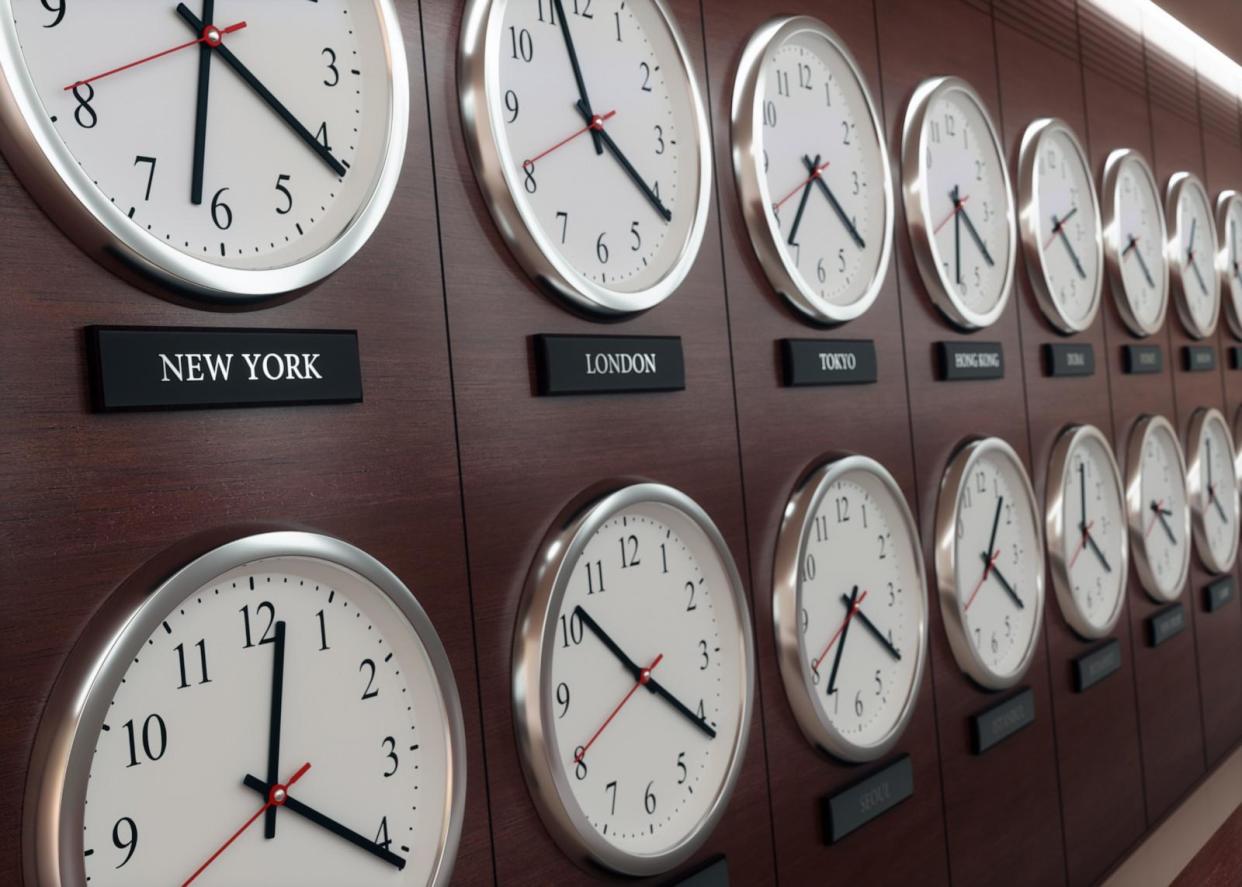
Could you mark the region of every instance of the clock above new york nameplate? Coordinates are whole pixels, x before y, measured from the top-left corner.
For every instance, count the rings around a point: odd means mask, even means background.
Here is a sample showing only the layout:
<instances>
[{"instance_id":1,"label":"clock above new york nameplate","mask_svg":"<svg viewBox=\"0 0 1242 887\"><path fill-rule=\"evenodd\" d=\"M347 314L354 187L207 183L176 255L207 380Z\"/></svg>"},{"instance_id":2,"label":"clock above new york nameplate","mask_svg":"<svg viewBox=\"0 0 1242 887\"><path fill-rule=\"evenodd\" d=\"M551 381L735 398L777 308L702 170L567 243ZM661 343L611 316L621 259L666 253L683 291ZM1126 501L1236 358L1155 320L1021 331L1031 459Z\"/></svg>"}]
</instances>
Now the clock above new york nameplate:
<instances>
[{"instance_id":1,"label":"clock above new york nameplate","mask_svg":"<svg viewBox=\"0 0 1242 887\"><path fill-rule=\"evenodd\" d=\"M248 3L237 0L77 3L67 0L0 0L0 147L25 184L62 229L90 254L117 268L135 269L160 292L238 305L302 290L334 272L360 248L378 224L394 189L404 154L408 114L408 90L403 41L390 0L336 0Z\"/></svg>"}]
</instances>

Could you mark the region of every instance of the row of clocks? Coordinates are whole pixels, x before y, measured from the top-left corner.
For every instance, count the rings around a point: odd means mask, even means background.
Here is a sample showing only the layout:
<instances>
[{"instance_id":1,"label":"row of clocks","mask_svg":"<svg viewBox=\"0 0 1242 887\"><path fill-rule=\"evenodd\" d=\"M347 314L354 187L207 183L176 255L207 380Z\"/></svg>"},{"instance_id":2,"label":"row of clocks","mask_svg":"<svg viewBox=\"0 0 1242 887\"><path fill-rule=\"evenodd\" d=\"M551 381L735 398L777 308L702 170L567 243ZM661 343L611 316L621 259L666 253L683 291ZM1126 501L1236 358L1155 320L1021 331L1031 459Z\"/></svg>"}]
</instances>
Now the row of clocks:
<instances>
[{"instance_id":1,"label":"row of clocks","mask_svg":"<svg viewBox=\"0 0 1242 887\"><path fill-rule=\"evenodd\" d=\"M397 577L363 552L333 538L284 531L240 539L203 555L154 588L130 585L113 595L85 632L58 683L40 729L28 796L28 861L40 884L225 883L259 880L313 884L447 884L461 830L465 773L464 720L448 658L423 608ZM745 750L754 701L754 642L746 591L726 543L708 515L684 494L661 484L637 483L583 496L557 520L530 572L513 635L512 678L516 738L530 791L550 833L575 860L635 876L663 872L685 860L707 838L729 800ZM946 467L938 493L933 546L937 596L951 649L961 669L984 689L1006 689L1021 680L1036 650L1044 608L1045 538L1057 600L1066 621L1086 640L1109 634L1122 613L1130 551L1143 587L1157 602L1176 600L1187 581L1192 543L1211 572L1231 570L1239 544L1239 471L1232 432L1217 409L1200 409L1189 423L1187 464L1174 427L1157 415L1139 420L1130 437L1124 481L1107 437L1090 425L1065 428L1052 453L1045 508L1041 510L1020 457L998 437L965 441ZM771 594L780 671L791 708L808 740L845 762L877 760L896 744L914 709L926 661L929 601L918 528L899 486L881 464L850 454L817 464L791 493L779 531Z\"/></svg>"},{"instance_id":2,"label":"row of clocks","mask_svg":"<svg viewBox=\"0 0 1242 887\"><path fill-rule=\"evenodd\" d=\"M263 8L235 21L204 0L119 25L115 15L47 0L0 0L0 141L11 162L58 223L92 254L153 279L161 291L238 305L305 290L351 259L375 229L393 193L403 158L408 120L408 86L402 37L390 0L326 0L299 10L299 27L289 32L286 12ZM461 112L470 155L489 209L518 262L538 283L578 308L601 316L646 310L673 294L691 269L705 229L712 188L711 138L702 92L677 24L660 0L595 5L564 0L469 0L464 13L458 71ZM1141 337L1160 329L1172 280L1183 325L1197 338L1213 334L1223 298L1232 331L1242 338L1242 195L1224 191L1214 207L1200 180L1188 172L1172 177L1165 199L1141 154L1116 150L1105 165L1101 202L1084 150L1071 128L1054 118L1031 123L1021 143L1016 203L1002 146L985 104L969 84L953 76L923 82L909 103L902 138L902 199L918 266L932 299L953 323L966 330L987 327L1005 310L1021 248L1041 305L1054 327L1068 334L1088 328L1099 308L1106 268L1128 327ZM860 316L878 296L893 251L894 191L884 131L865 79L842 40L815 18L784 16L760 28L742 53L732 100L733 171L754 250L773 287L812 322L834 325Z\"/></svg>"}]
</instances>

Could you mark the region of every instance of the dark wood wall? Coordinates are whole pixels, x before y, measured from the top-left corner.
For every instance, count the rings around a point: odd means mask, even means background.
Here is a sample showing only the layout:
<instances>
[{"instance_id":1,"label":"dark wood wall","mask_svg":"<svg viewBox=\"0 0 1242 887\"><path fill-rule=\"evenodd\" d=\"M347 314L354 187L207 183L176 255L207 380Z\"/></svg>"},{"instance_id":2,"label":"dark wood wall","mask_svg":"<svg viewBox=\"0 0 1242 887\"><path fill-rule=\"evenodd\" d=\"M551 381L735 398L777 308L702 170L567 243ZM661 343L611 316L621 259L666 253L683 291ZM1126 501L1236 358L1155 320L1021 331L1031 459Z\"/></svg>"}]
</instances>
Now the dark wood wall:
<instances>
[{"instance_id":1,"label":"dark wood wall","mask_svg":"<svg viewBox=\"0 0 1242 887\"><path fill-rule=\"evenodd\" d=\"M1200 375L1182 371L1179 350L1189 342L1173 310L1156 338L1167 359L1160 375L1125 375L1120 350L1132 343L1106 286L1098 322L1071 340L1094 346L1097 375L1068 381L1044 376L1038 348L1061 338L1042 317L1019 256L1014 297L995 327L969 336L953 331L931 305L915 267L899 204L893 263L876 306L832 335L876 340L879 384L847 389L791 389L780 386L777 340L820 335L773 294L753 256L736 201L729 151L729 102L737 59L748 36L770 11L745 0L669 0L706 84L715 141L716 198L700 257L683 288L659 308L606 327L606 332L681 336L686 350L686 392L551 400L533 396L531 335L602 332L604 327L559 308L526 280L495 230L471 171L458 115L455 68L461 0L397 0L411 64L411 133L404 174L388 216L357 260L308 295L262 312L211 314L151 298L105 272L63 238L0 161L0 701L0 883L20 883L21 807L33 735L58 669L93 612L131 575L157 575L214 543L257 526L301 527L338 535L380 558L416 592L445 641L463 700L470 751L466 827L455 878L460 884L610 882L572 866L551 841L530 803L515 749L509 687L512 626L527 570L549 526L575 495L602 480L640 477L676 485L701 503L719 525L749 586L757 636L758 698L743 775L726 817L702 851L668 882L725 855L733 884L888 883L1093 883L1242 738L1242 606L1206 612L1200 592L1208 578L1196 556L1187 595L1188 631L1154 650L1145 643L1146 621L1157 609L1132 578L1118 629L1123 668L1085 695L1073 692L1069 662L1090 648L1067 627L1049 586L1043 637L1024 683L1035 692L1036 722L982 757L970 751L967 718L1000 697L979 690L955 665L932 597L929 660L915 717L897 750L913 760L915 797L831 848L819 839L818 799L866 771L834 762L804 742L785 699L774 652L770 595L774 544L782 507L799 476L825 454L851 451L876 456L897 477L919 521L933 583L930 541L938 480L953 450L967 434L999 434L1026 460L1041 499L1054 438L1067 423L1091 422L1112 438L1120 459L1137 418L1158 411L1184 432L1195 407L1218 406L1230 422L1242 406L1242 373L1229 368L1225 323L1214 338L1220 369ZM1147 155L1162 182L1182 168L1203 176L1211 193L1242 186L1242 114L1237 101L1099 14L1086 0L806 0L789 10L819 15L851 45L881 106L898 188L900 127L912 89L928 75L955 73L969 79L993 111L1013 170L1024 128L1038 116L1060 116L1080 133L1098 177L1109 151L1127 145ZM367 401L351 406L101 416L89 412L82 328L92 323L358 329ZM950 384L935 381L934 342L967 339L1002 342L1008 371L1002 381ZM1232 22L1228 3L1198 9L1216 23Z\"/></svg>"}]
</instances>

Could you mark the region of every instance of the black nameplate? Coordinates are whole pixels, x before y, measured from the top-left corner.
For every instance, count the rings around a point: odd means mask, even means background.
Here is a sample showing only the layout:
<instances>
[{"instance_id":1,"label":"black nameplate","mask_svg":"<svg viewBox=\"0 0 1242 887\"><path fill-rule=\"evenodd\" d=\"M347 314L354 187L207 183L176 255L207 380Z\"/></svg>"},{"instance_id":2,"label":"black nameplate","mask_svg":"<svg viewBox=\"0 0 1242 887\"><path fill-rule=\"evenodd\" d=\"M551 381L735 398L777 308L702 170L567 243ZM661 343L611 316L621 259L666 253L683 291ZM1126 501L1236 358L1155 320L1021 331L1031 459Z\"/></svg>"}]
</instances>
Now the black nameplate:
<instances>
[{"instance_id":1,"label":"black nameplate","mask_svg":"<svg viewBox=\"0 0 1242 887\"><path fill-rule=\"evenodd\" d=\"M972 750L975 755L982 754L1032 723L1035 718L1034 695L1030 688L1023 688L1014 695L1002 702L971 717Z\"/></svg>"},{"instance_id":2,"label":"black nameplate","mask_svg":"<svg viewBox=\"0 0 1242 887\"><path fill-rule=\"evenodd\" d=\"M998 342L942 342L935 343L940 379L944 381L963 381L1001 379L1004 375L1004 361L1002 344Z\"/></svg>"},{"instance_id":3,"label":"black nameplate","mask_svg":"<svg viewBox=\"0 0 1242 887\"><path fill-rule=\"evenodd\" d=\"M249 329L91 326L86 331L93 408L100 412L354 403L364 400L356 331L268 330Z\"/></svg>"},{"instance_id":4,"label":"black nameplate","mask_svg":"<svg viewBox=\"0 0 1242 887\"><path fill-rule=\"evenodd\" d=\"M1043 346L1046 375L1053 377L1073 377L1092 376L1095 372L1094 350L1092 344L1082 344L1048 343Z\"/></svg>"},{"instance_id":5,"label":"black nameplate","mask_svg":"<svg viewBox=\"0 0 1242 887\"><path fill-rule=\"evenodd\" d=\"M1181 603L1173 603L1155 614L1147 620L1149 646L1154 647L1159 646L1171 638L1181 633L1186 628L1186 621L1184 609Z\"/></svg>"},{"instance_id":6,"label":"black nameplate","mask_svg":"<svg viewBox=\"0 0 1242 887\"><path fill-rule=\"evenodd\" d=\"M1157 374L1163 372L1163 355L1160 346L1154 345L1128 345L1123 347L1123 369L1126 374Z\"/></svg>"},{"instance_id":7,"label":"black nameplate","mask_svg":"<svg viewBox=\"0 0 1242 887\"><path fill-rule=\"evenodd\" d=\"M821 800L823 819L823 839L828 844L835 843L847 835L895 807L913 794L913 772L909 755L903 755L898 759L843 789Z\"/></svg>"},{"instance_id":8,"label":"black nameplate","mask_svg":"<svg viewBox=\"0 0 1242 887\"><path fill-rule=\"evenodd\" d=\"M1229 347L1229 365L1231 370L1242 370L1242 346L1235 346Z\"/></svg>"},{"instance_id":9,"label":"black nameplate","mask_svg":"<svg viewBox=\"0 0 1242 887\"><path fill-rule=\"evenodd\" d=\"M1184 369L1189 372L1204 372L1216 369L1216 353L1214 348L1210 346L1192 346L1183 347L1183 361Z\"/></svg>"},{"instance_id":10,"label":"black nameplate","mask_svg":"<svg viewBox=\"0 0 1242 887\"><path fill-rule=\"evenodd\" d=\"M1235 587L1233 577L1226 576L1211 583L1204 588L1204 605L1207 612L1214 612L1222 608L1233 599Z\"/></svg>"},{"instance_id":11,"label":"black nameplate","mask_svg":"<svg viewBox=\"0 0 1242 887\"><path fill-rule=\"evenodd\" d=\"M1072 662L1075 692L1082 693L1119 670L1121 665L1121 647L1117 639L1111 638L1087 653L1075 658Z\"/></svg>"},{"instance_id":12,"label":"black nameplate","mask_svg":"<svg viewBox=\"0 0 1242 887\"><path fill-rule=\"evenodd\" d=\"M789 387L868 384L876 382L878 377L876 350L873 340L817 340L785 339L780 341L782 358L784 385Z\"/></svg>"},{"instance_id":13,"label":"black nameplate","mask_svg":"<svg viewBox=\"0 0 1242 887\"><path fill-rule=\"evenodd\" d=\"M681 337L650 337L537 335L533 338L539 394L545 396L676 391L685 389L684 361Z\"/></svg>"},{"instance_id":14,"label":"black nameplate","mask_svg":"<svg viewBox=\"0 0 1242 887\"><path fill-rule=\"evenodd\" d=\"M729 872L726 858L720 857L686 877L667 883L667 887L729 887Z\"/></svg>"}]
</instances>

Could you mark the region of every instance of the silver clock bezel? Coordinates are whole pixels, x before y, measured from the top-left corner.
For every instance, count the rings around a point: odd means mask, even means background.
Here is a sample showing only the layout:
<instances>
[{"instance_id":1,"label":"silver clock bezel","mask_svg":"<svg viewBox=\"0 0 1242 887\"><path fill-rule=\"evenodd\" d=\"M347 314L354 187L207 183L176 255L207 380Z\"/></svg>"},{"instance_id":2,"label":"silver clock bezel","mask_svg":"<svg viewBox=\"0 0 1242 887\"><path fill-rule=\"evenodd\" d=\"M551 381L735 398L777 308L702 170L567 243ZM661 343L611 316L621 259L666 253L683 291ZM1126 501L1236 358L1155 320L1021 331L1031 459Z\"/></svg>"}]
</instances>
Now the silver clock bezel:
<instances>
[{"instance_id":1,"label":"silver clock bezel","mask_svg":"<svg viewBox=\"0 0 1242 887\"><path fill-rule=\"evenodd\" d=\"M624 875L644 876L662 873L685 861L702 846L722 818L737 781L746 750L753 707L755 673L753 632L747 597L742 580L724 538L704 510L684 493L663 484L646 482L620 483L586 495L562 514L546 538L528 576L514 629L512 686L515 736L526 782L544 825L560 847L575 863L588 868L592 862ZM576 800L557 751L552 727L555 720L550 668L561 604L582 551L601 526L625 509L650 504L672 508L695 525L718 555L739 617L738 662L744 672L742 702L735 713L738 729L726 775L709 809L683 841L660 854L634 854L621 850L594 831Z\"/></svg>"},{"instance_id":2,"label":"silver clock bezel","mask_svg":"<svg viewBox=\"0 0 1242 887\"><path fill-rule=\"evenodd\" d=\"M1134 565L1141 584L1150 598L1158 603L1169 603L1179 599L1187 583L1191 558L1190 553L1191 522L1185 458L1178 435L1172 424L1161 415L1152 414L1141 416L1131 431L1127 448L1126 477L1126 503ZM1161 590L1148 560L1144 539L1144 508L1142 488L1142 453L1149 435L1160 431L1166 433L1173 443L1187 504L1181 523L1182 538L1186 540L1184 557L1175 590L1168 593Z\"/></svg>"},{"instance_id":3,"label":"silver clock bezel","mask_svg":"<svg viewBox=\"0 0 1242 887\"><path fill-rule=\"evenodd\" d=\"M1043 522L1027 470L1014 449L1005 441L996 437L969 439L961 445L950 460L939 486L935 517L934 554L939 601L944 624L954 657L962 671L987 690L1003 690L1015 686L1024 677L1037 650L1042 628L1045 593L1045 551L1043 535ZM1036 538L1033 556L1038 558L1038 569L1034 571L1033 627L1027 646L1019 663L1011 674L999 675L979 656L970 640L957 588L956 523L962 484L982 456L997 456L1010 462L1017 472L1026 498L1032 530Z\"/></svg>"},{"instance_id":4,"label":"silver clock bezel","mask_svg":"<svg viewBox=\"0 0 1242 887\"><path fill-rule=\"evenodd\" d=\"M1236 560L1240 541L1237 526L1231 535L1232 545L1228 558L1220 562L1215 556L1208 541L1206 523L1209 503L1200 453L1203 436L1209 422L1218 422L1229 446L1229 465L1237 465L1237 451L1231 430L1220 411L1213 407L1200 407L1192 414L1187 435L1187 451L1190 455L1187 470L1187 484L1192 516L1192 526L1196 549L1200 559L1210 572L1220 575L1231 571ZM1233 499L1235 525L1239 523L1239 495L1237 482L1229 485L1229 493Z\"/></svg>"},{"instance_id":5,"label":"silver clock bezel","mask_svg":"<svg viewBox=\"0 0 1242 887\"><path fill-rule=\"evenodd\" d=\"M667 27L682 70L678 75L690 98L694 128L698 141L698 193L691 225L676 261L662 279L646 289L630 292L615 291L582 275L564 259L529 211L527 201L514 198L497 142L503 127L495 117L499 99L490 91L496 76L488 48L498 46L507 0L468 0L462 15L457 71L460 117L475 178L494 223L516 261L541 289L590 314L603 318L637 314L658 305L674 293L685 280L700 252L712 196L712 139L698 77L676 19L661 0L649 0Z\"/></svg>"},{"instance_id":6,"label":"silver clock bezel","mask_svg":"<svg viewBox=\"0 0 1242 887\"><path fill-rule=\"evenodd\" d=\"M838 325L862 316L881 293L891 260L894 199L891 170L884 129L865 77L841 38L820 20L809 16L781 16L768 21L753 34L743 52L733 86L731 115L733 168L742 213L755 254L772 287L809 320L820 325ZM771 52L801 33L810 33L824 40L837 53L859 86L880 151L885 222L881 251L875 273L861 296L849 305L834 305L805 286L797 270L791 267L778 242L779 230L773 228L764 189L761 106L765 61Z\"/></svg>"},{"instance_id":7,"label":"silver clock bezel","mask_svg":"<svg viewBox=\"0 0 1242 887\"><path fill-rule=\"evenodd\" d=\"M1242 406L1240 406L1235 414L1233 427L1235 446L1237 441L1242 440ZM1242 492L1242 449L1236 451L1235 462L1236 484Z\"/></svg>"},{"instance_id":8,"label":"silver clock bezel","mask_svg":"<svg viewBox=\"0 0 1242 887\"><path fill-rule=\"evenodd\" d=\"M446 714L444 742L450 756L439 854L430 885L449 885L461 835L465 801L466 739L460 700L448 656L426 612L402 581L368 554L336 538L305 532L284 531L250 535L219 546L189 562L153 587L145 583L129 581L113 593L87 625L61 672L40 723L27 780L23 834L25 882L32 887L69 887L86 883L83 850L83 813L94 747L111 701L128 667L153 631L189 595L222 574L251 563L276 558L304 558L333 564L356 574L380 590L409 621L429 659Z\"/></svg>"},{"instance_id":9,"label":"silver clock bezel","mask_svg":"<svg viewBox=\"0 0 1242 887\"><path fill-rule=\"evenodd\" d=\"M99 190L51 124L27 68L14 25L13 0L0 0L0 147L25 186L59 229L91 258L128 280L127 274L147 285L157 296L192 300L197 308L255 308L283 296L300 294L341 268L362 248L380 223L393 196L404 161L409 119L409 77L403 37L392 0L372 0L383 44L389 85L388 128L374 180L364 203L337 238L313 256L280 268L240 269L217 265L181 252L135 224Z\"/></svg>"},{"instance_id":10,"label":"silver clock bezel","mask_svg":"<svg viewBox=\"0 0 1242 887\"><path fill-rule=\"evenodd\" d=\"M1129 542L1128 525L1118 526L1121 542L1118 571L1119 586L1113 608L1104 624L1096 626L1084 613L1073 595L1073 585L1066 556L1065 481L1071 458L1078 447L1088 440L1093 440L1100 444L1106 454L1118 498L1118 512L1125 520L1126 506L1121 475L1110 441L1099 429L1091 425L1069 425L1060 433L1052 453L1046 487L1046 505L1045 534L1054 589L1062 615L1070 626L1080 637L1089 640L1105 637L1113 631L1124 610L1129 564Z\"/></svg>"},{"instance_id":11,"label":"silver clock bezel","mask_svg":"<svg viewBox=\"0 0 1242 887\"><path fill-rule=\"evenodd\" d=\"M784 508L774 559L772 600L775 641L786 696L803 733L810 742L842 760L853 763L873 761L887 754L900 740L915 710L925 667L928 625L928 599L924 559L917 525L905 497L893 477L879 462L861 455L843 455L821 463L801 480ZM923 609L917 627L917 657L912 679L897 719L881 741L863 746L843 736L814 701L816 690L806 668L807 659L800 619L802 594L801 569L814 517L829 488L843 476L862 472L871 476L899 503L899 519L911 545L910 556L917 572Z\"/></svg>"},{"instance_id":12,"label":"silver clock bezel","mask_svg":"<svg viewBox=\"0 0 1242 887\"><path fill-rule=\"evenodd\" d=\"M1242 194L1235 190L1225 190L1218 195L1216 210L1216 222L1219 240L1216 265L1218 277L1221 281L1221 300L1229 331L1235 339L1242 339L1242 303L1234 299L1232 286L1230 282L1231 270L1230 265L1228 229L1229 209L1235 204L1242 208ZM1242 280L1238 287L1242 290ZM1238 259L1242 263L1242 255Z\"/></svg>"},{"instance_id":13,"label":"silver clock bezel","mask_svg":"<svg viewBox=\"0 0 1242 887\"><path fill-rule=\"evenodd\" d=\"M1137 151L1123 148L1114 150L1106 160L1103 177L1103 228L1105 251L1105 262L1116 305L1127 328L1137 337L1146 338L1158 332L1166 320L1170 295L1170 273L1164 246L1168 236L1160 188L1146 159ZM1159 227L1161 294L1161 306L1156 318L1150 325L1145 325L1134 311L1125 284L1122 268L1124 249L1121 243L1120 216L1117 210L1120 172L1126 163L1135 163L1145 179L1154 200L1156 223Z\"/></svg>"},{"instance_id":14,"label":"silver clock bezel","mask_svg":"<svg viewBox=\"0 0 1242 887\"><path fill-rule=\"evenodd\" d=\"M1020 231L1029 278L1040 306L1048 320L1060 333L1073 334L1087 330L1096 319L1102 299L1103 273L1103 248L1099 201L1088 157L1074 131L1063 121L1057 118L1042 118L1032 122L1024 133L1019 154L1019 211ZM1044 139L1057 134L1064 136L1072 147L1083 172L1095 221L1093 246L1096 262L1091 307L1082 321L1074 321L1063 310L1052 288L1044 258L1044 250L1039 224L1038 194L1035 181L1036 165Z\"/></svg>"},{"instance_id":15,"label":"silver clock bezel","mask_svg":"<svg viewBox=\"0 0 1242 887\"><path fill-rule=\"evenodd\" d=\"M924 81L918 86L910 100L903 125L902 146L902 194L910 240L921 278L933 302L950 321L964 331L982 330L997 321L1007 307L1013 289L1018 241L1014 194L1005 152L988 109L976 90L967 82L956 76L938 76ZM985 313L976 312L965 305L941 276L932 245L933 233L929 230L924 210L926 202L924 124L932 101L943 93L957 90L975 104L985 124L991 145L997 159L1005 189L1008 257L1005 276L996 305Z\"/></svg>"},{"instance_id":16,"label":"silver clock bezel","mask_svg":"<svg viewBox=\"0 0 1242 887\"><path fill-rule=\"evenodd\" d=\"M1167 230L1165 244L1166 262L1176 273L1172 274L1175 301L1179 317L1187 332L1195 339L1206 339L1215 332L1221 311L1220 279L1207 280L1208 297L1212 300L1213 307L1212 318L1206 326L1199 326L1190 308L1186 275L1190 270L1182 255L1182 241L1178 205L1183 194L1187 189L1198 190L1207 211L1206 217L1212 229L1204 235L1210 237L1209 242L1214 252L1220 248L1212 202L1204 185L1195 174L1183 171L1174 174L1169 180L1165 208ZM1212 276L1219 279L1219 267L1216 260L1210 264Z\"/></svg>"}]
</instances>

